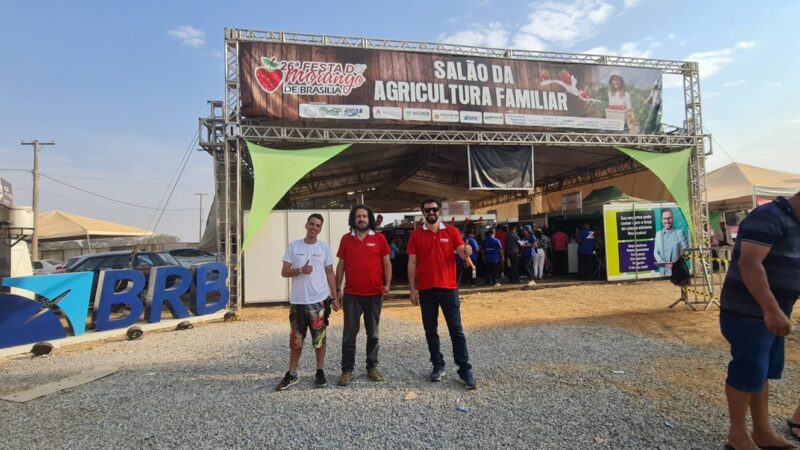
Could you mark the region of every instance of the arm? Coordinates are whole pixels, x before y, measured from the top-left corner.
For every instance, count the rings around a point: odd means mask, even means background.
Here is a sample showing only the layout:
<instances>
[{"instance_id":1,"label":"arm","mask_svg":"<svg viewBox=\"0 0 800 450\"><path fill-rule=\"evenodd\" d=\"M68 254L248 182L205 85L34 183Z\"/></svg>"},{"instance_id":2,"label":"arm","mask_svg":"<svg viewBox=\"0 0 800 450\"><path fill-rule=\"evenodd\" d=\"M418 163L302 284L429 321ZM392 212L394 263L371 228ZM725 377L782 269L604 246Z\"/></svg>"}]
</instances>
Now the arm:
<instances>
[{"instance_id":1,"label":"arm","mask_svg":"<svg viewBox=\"0 0 800 450\"><path fill-rule=\"evenodd\" d=\"M416 278L417 254L408 254L408 263L407 268L408 274L408 278L410 293L410 297L411 303L415 306L419 304L419 294L417 290Z\"/></svg>"},{"instance_id":2,"label":"arm","mask_svg":"<svg viewBox=\"0 0 800 450\"><path fill-rule=\"evenodd\" d=\"M666 261L664 255L662 255L661 249L663 246L663 236L661 232L657 232L655 237L654 248L654 259L657 264L662 264Z\"/></svg>"},{"instance_id":3,"label":"arm","mask_svg":"<svg viewBox=\"0 0 800 450\"><path fill-rule=\"evenodd\" d=\"M292 268L290 263L283 261L283 264L281 272L281 276L287 278L291 278L295 276L299 275L303 273L306 274L310 274L312 268L308 262L301 268Z\"/></svg>"},{"instance_id":4,"label":"arm","mask_svg":"<svg viewBox=\"0 0 800 450\"><path fill-rule=\"evenodd\" d=\"M387 254L382 257L383 274L384 284L384 293L387 294L389 293L391 284L392 276L392 268L390 256Z\"/></svg>"},{"instance_id":5,"label":"arm","mask_svg":"<svg viewBox=\"0 0 800 450\"><path fill-rule=\"evenodd\" d=\"M472 246L464 244L456 248L456 251L458 255L464 262L467 267L474 269L475 267L470 256L472 255Z\"/></svg>"},{"instance_id":6,"label":"arm","mask_svg":"<svg viewBox=\"0 0 800 450\"><path fill-rule=\"evenodd\" d=\"M336 287L336 278L334 272L333 266L331 265L325 267L327 281L331 295L331 297L334 301L334 309L338 310L340 299Z\"/></svg>"},{"instance_id":7,"label":"arm","mask_svg":"<svg viewBox=\"0 0 800 450\"><path fill-rule=\"evenodd\" d=\"M342 288L342 283L344 279L345 266L346 262L344 259L340 258L336 268L335 279L335 288L337 293L337 297L335 297L335 309L341 308L342 296L340 293Z\"/></svg>"},{"instance_id":8,"label":"arm","mask_svg":"<svg viewBox=\"0 0 800 450\"><path fill-rule=\"evenodd\" d=\"M743 241L741 247L741 254L738 262L743 281L746 287L756 300L764 313L764 318L768 331L778 336L787 336L792 330L792 323L779 307L778 303L770 289L766 272L762 262L770 252L771 246L756 243L749 241Z\"/></svg>"}]
</instances>

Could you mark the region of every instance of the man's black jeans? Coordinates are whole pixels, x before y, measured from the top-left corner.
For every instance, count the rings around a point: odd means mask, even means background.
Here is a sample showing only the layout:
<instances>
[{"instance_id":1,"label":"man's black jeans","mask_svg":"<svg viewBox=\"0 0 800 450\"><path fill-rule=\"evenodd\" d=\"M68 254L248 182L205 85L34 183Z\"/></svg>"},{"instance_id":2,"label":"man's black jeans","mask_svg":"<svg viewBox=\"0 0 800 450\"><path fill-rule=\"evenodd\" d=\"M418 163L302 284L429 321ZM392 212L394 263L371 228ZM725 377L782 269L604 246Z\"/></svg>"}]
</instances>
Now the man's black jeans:
<instances>
[{"instance_id":1,"label":"man's black jeans","mask_svg":"<svg viewBox=\"0 0 800 450\"><path fill-rule=\"evenodd\" d=\"M366 355L366 364L367 370L377 367L378 363L379 339L379 323L383 299L383 295L373 296L357 296L346 294L343 297L343 305L344 321L342 343L342 372L353 372L355 363L356 341L360 326L360 320L363 313L367 338Z\"/></svg>"},{"instance_id":2,"label":"man's black jeans","mask_svg":"<svg viewBox=\"0 0 800 450\"><path fill-rule=\"evenodd\" d=\"M444 368L445 364L443 355L440 350L440 341L438 333L438 316L440 307L447 324L452 344L455 363L459 366L458 374L469 371L472 367L469 363L469 359L467 345L461 322L460 311L460 302L456 290L434 288L425 290L419 292L422 317L428 347L430 354L430 360L435 368Z\"/></svg>"}]
</instances>

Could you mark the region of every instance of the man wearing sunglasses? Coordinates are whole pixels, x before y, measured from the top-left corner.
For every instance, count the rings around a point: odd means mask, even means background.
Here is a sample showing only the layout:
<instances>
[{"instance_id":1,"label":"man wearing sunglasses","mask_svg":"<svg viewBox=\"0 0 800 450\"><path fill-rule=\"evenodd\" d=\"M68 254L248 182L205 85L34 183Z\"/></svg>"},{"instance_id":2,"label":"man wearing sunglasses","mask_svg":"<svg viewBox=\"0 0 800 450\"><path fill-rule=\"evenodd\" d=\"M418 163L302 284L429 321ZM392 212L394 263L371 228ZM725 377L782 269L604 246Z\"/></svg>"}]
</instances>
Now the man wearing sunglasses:
<instances>
[{"instance_id":1,"label":"man wearing sunglasses","mask_svg":"<svg viewBox=\"0 0 800 450\"><path fill-rule=\"evenodd\" d=\"M467 389L476 389L476 383L470 365L466 340L461 324L460 305L455 277L456 265L453 256L454 251L465 261L470 257L471 248L465 245L459 231L454 227L445 225L439 221L440 202L435 199L427 199L422 202L422 212L425 219L421 228L414 230L410 237L407 245L410 298L413 305L421 307L422 319L433 369L430 375L430 381L440 381L445 373L445 363L441 352L438 331L438 315L440 307L445 318L451 339L455 363L459 366L458 374Z\"/></svg>"}]
</instances>

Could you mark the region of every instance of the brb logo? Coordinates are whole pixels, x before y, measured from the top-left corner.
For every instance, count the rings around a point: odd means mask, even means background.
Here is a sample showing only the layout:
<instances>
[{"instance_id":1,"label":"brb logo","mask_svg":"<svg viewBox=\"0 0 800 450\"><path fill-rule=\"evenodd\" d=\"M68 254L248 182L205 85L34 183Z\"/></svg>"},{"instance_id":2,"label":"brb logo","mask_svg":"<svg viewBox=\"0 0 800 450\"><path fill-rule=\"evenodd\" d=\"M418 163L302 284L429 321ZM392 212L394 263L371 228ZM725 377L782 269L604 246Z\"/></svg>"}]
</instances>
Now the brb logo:
<instances>
[{"instance_id":1,"label":"brb logo","mask_svg":"<svg viewBox=\"0 0 800 450\"><path fill-rule=\"evenodd\" d=\"M101 271L97 277L97 287L92 295L95 273L87 272L8 278L2 279L2 286L19 288L33 292L43 299L36 301L17 295L0 293L0 348L68 337L58 312L63 316L72 335L79 336L85 333L90 299L94 298L91 321L96 331L104 331L128 327L141 319L143 313L146 320L151 323L160 322L163 308L167 306L174 318L188 318L190 314L182 299L188 295L190 309L194 315L207 315L220 310L226 306L229 298L229 292L226 286L227 268L222 262L211 262L193 266L191 270L178 266L152 267L147 284L142 272L131 269L109 270ZM111 314L122 306L128 314ZM141 299L146 286L147 291Z\"/></svg>"}]
</instances>

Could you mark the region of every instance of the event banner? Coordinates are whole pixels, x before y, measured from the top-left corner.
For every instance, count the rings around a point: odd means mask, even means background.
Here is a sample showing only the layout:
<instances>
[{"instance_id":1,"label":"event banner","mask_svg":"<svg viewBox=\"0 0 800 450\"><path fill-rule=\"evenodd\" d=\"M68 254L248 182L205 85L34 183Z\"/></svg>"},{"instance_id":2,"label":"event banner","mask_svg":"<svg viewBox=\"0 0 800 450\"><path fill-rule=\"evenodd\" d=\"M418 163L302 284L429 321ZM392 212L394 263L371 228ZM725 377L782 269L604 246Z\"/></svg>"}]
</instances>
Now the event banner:
<instances>
[{"instance_id":1,"label":"event banner","mask_svg":"<svg viewBox=\"0 0 800 450\"><path fill-rule=\"evenodd\" d=\"M544 127L611 131L635 134L648 134L656 131L661 123L661 70L586 64L572 64L496 58L484 58L442 54L310 45L255 42L241 42L239 52L241 112L244 116L278 121L352 125L359 123L418 126Z\"/></svg>"},{"instance_id":2,"label":"event banner","mask_svg":"<svg viewBox=\"0 0 800 450\"><path fill-rule=\"evenodd\" d=\"M671 275L672 265L681 253L689 248L689 232L687 223L680 210L674 203L628 203L604 205L603 212L607 277L609 281L663 277Z\"/></svg>"}]
</instances>

